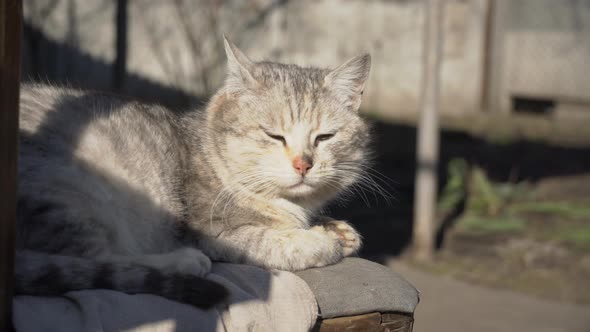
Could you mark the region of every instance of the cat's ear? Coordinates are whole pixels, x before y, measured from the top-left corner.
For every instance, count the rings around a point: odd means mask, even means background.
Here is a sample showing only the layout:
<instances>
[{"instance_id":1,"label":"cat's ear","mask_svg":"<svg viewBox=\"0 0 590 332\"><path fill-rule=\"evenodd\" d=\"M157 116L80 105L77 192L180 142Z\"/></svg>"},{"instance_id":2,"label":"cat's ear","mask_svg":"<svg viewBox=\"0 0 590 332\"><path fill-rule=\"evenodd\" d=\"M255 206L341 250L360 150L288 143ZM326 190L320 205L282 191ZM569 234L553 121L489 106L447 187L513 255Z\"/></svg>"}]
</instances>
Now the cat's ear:
<instances>
[{"instance_id":1,"label":"cat's ear","mask_svg":"<svg viewBox=\"0 0 590 332\"><path fill-rule=\"evenodd\" d=\"M355 111L359 109L361 102L361 96L362 96L366 81L369 75L371 64L371 58L370 54L364 54L351 59L346 62L326 75L324 82L324 86L329 89L344 103L345 107Z\"/></svg>"},{"instance_id":2,"label":"cat's ear","mask_svg":"<svg viewBox=\"0 0 590 332\"><path fill-rule=\"evenodd\" d=\"M240 90L244 88L253 87L258 84L252 74L252 71L254 67L254 63L235 45L224 36L224 43L228 64L228 73L226 81L226 85L235 90Z\"/></svg>"}]
</instances>

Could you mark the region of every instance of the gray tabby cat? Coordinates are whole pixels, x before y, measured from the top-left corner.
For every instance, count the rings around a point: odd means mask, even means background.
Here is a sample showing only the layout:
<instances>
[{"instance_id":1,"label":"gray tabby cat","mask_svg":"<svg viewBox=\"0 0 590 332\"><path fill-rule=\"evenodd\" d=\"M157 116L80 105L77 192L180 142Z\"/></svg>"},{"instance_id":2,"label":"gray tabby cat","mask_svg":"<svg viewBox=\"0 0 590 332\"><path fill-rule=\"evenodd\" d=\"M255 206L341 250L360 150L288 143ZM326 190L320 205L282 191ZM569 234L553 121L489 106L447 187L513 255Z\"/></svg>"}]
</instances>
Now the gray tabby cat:
<instances>
[{"instance_id":1,"label":"gray tabby cat","mask_svg":"<svg viewBox=\"0 0 590 332\"><path fill-rule=\"evenodd\" d=\"M251 264L271 269L296 270L329 265L357 252L361 244L360 235L346 222L316 216L319 208L354 184L362 175L368 156L369 129L358 114L363 88L370 69L370 55L353 58L335 70L308 68L268 62L253 62L226 39L229 72L224 85L212 98L204 111L173 112L158 106L148 106L105 94L35 85L22 87L21 96L18 227L16 269L16 292L23 294L59 294L69 290L104 288L130 293L151 293L202 307L210 307L228 295L224 287L205 278L213 260Z\"/></svg>"}]
</instances>

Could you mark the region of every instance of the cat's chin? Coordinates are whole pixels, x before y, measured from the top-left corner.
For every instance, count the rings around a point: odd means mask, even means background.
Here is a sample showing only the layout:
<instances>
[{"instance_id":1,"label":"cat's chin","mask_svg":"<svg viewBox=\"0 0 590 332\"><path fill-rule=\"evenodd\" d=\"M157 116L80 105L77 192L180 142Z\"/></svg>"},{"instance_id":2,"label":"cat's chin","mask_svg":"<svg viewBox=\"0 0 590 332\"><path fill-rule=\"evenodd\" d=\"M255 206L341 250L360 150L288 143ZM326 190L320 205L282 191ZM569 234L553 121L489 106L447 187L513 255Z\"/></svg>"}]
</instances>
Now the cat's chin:
<instances>
[{"instance_id":1,"label":"cat's chin","mask_svg":"<svg viewBox=\"0 0 590 332\"><path fill-rule=\"evenodd\" d=\"M314 191L314 187L304 182L302 182L286 188L285 189L285 193L287 196L294 197L300 197L309 195Z\"/></svg>"}]
</instances>

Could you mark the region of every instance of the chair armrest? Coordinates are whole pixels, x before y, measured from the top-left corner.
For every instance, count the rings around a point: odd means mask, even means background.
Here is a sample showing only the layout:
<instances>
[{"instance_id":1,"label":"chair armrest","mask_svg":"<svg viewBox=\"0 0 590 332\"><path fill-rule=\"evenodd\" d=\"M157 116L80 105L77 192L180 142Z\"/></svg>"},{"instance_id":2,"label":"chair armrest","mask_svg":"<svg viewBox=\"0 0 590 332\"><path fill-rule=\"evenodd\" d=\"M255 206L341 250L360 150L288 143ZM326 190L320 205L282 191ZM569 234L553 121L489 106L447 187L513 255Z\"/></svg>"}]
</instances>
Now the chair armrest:
<instances>
[{"instance_id":1,"label":"chair armrest","mask_svg":"<svg viewBox=\"0 0 590 332\"><path fill-rule=\"evenodd\" d=\"M321 268L314 268L295 273L306 282L316 298L321 318L325 319L339 317L344 317L374 313L397 313L406 314L411 317L419 300L419 292L407 281L388 267L366 260L358 258L347 258L339 263Z\"/></svg>"}]
</instances>

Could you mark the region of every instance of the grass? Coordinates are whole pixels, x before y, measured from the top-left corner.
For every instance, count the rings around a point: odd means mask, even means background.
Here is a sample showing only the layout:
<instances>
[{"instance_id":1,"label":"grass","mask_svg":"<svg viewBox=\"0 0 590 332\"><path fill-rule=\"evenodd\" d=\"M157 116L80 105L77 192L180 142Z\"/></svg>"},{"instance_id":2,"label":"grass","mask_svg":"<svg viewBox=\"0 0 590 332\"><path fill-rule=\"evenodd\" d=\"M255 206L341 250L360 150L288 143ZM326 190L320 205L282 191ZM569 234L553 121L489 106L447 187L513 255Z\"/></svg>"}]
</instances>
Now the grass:
<instances>
[{"instance_id":1,"label":"grass","mask_svg":"<svg viewBox=\"0 0 590 332\"><path fill-rule=\"evenodd\" d=\"M548 214L566 218L590 218L590 207L580 205L568 202L524 202L515 204L509 207L512 213L531 213Z\"/></svg>"},{"instance_id":2,"label":"grass","mask_svg":"<svg viewBox=\"0 0 590 332\"><path fill-rule=\"evenodd\" d=\"M590 251L590 207L584 203L568 201L539 201L536 197L534 187L526 182L518 183L495 183L489 180L484 171L476 167L470 168L464 160L452 160L449 165L449 172L447 186L443 189L439 204L439 210L442 214L450 210L462 200L466 201L466 210L458 221L458 231L478 235L490 235L505 234L530 238L538 241L542 241L569 246L577 250Z\"/></svg>"},{"instance_id":3,"label":"grass","mask_svg":"<svg viewBox=\"0 0 590 332\"><path fill-rule=\"evenodd\" d=\"M581 226L575 227L564 231L558 235L558 238L564 242L574 246L578 249L585 251L590 251L590 224L586 224Z\"/></svg>"},{"instance_id":4,"label":"grass","mask_svg":"<svg viewBox=\"0 0 590 332\"><path fill-rule=\"evenodd\" d=\"M461 226L465 231L474 233L483 234L514 233L522 233L526 228L526 223L522 219L511 217L501 218L503 217L495 218L488 218L477 216L465 216L460 221Z\"/></svg>"},{"instance_id":5,"label":"grass","mask_svg":"<svg viewBox=\"0 0 590 332\"><path fill-rule=\"evenodd\" d=\"M572 249L584 252L590 253L590 222L585 220L574 220L563 218L554 218L549 221L537 219L533 217L520 215L502 215L494 217L490 217L474 215L468 215L461 217L458 221L458 232L478 236L487 235L492 236L501 234L528 238L537 241L552 243L559 245L564 245ZM564 213L570 214L571 210Z\"/></svg>"}]
</instances>

